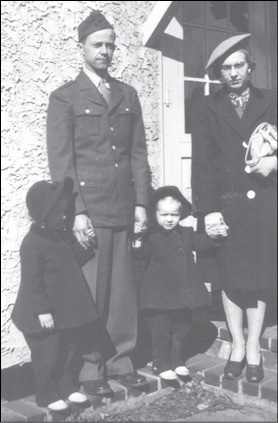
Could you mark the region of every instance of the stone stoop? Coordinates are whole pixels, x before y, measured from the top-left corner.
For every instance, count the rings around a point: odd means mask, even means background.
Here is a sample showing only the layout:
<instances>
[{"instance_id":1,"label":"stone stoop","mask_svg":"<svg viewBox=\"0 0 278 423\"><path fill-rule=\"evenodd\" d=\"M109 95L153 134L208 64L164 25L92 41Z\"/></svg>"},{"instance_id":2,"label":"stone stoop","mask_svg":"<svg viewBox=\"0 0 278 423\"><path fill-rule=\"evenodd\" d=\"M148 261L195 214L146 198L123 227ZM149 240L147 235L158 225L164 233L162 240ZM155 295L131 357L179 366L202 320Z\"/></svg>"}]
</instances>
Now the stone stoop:
<instances>
[{"instance_id":1,"label":"stone stoop","mask_svg":"<svg viewBox=\"0 0 278 423\"><path fill-rule=\"evenodd\" d=\"M237 394L249 399L258 400L261 405L269 405L277 406L277 326L267 327L263 333L261 339L261 346L264 365L264 369L265 377L259 384L252 384L247 381L245 377L246 368L244 369L240 378L235 380L225 380L223 373L224 367L229 357L231 349L231 340L230 335L225 323L221 322L212 322L218 328L218 335L211 347L207 350L205 354L199 354L187 360L186 364L193 376L198 373L203 376L204 387L214 387L229 393Z\"/></svg>"},{"instance_id":2,"label":"stone stoop","mask_svg":"<svg viewBox=\"0 0 278 423\"><path fill-rule=\"evenodd\" d=\"M35 396L33 395L28 397L20 399L20 400L8 401L1 399L1 422L15 422L34 421L38 422L63 421L70 416L76 421L78 417L84 410L84 406L71 403L70 409L63 412L52 412L46 408L41 408L36 405ZM153 376L150 369L147 367L144 369L138 370L138 373L142 374L147 378L148 384L146 387L137 389L124 387L115 380L109 380L109 383L114 393L113 397L101 397L86 395L88 398L88 403L86 404L86 408L99 409L101 412L101 408L118 401L123 401L131 397L137 397L150 394L165 388L159 377Z\"/></svg>"}]
</instances>

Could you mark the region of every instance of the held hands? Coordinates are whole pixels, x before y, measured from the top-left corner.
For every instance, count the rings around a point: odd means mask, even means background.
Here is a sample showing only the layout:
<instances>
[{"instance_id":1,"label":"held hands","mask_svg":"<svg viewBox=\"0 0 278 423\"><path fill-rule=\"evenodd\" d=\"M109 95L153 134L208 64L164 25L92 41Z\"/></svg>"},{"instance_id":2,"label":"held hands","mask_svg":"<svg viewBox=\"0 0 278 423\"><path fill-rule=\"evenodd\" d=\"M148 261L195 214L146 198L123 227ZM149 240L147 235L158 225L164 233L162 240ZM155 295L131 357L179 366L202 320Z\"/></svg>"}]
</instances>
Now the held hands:
<instances>
[{"instance_id":1,"label":"held hands","mask_svg":"<svg viewBox=\"0 0 278 423\"><path fill-rule=\"evenodd\" d=\"M147 228L147 216L145 208L140 206L136 206L135 211L134 233L132 244L133 248L140 248L142 244L142 235L146 232Z\"/></svg>"},{"instance_id":2,"label":"held hands","mask_svg":"<svg viewBox=\"0 0 278 423\"><path fill-rule=\"evenodd\" d=\"M205 230L208 236L214 240L219 240L224 238L227 237L228 233L227 232L229 228L224 221L224 219L222 213L218 212L214 212L205 216Z\"/></svg>"},{"instance_id":3,"label":"held hands","mask_svg":"<svg viewBox=\"0 0 278 423\"><path fill-rule=\"evenodd\" d=\"M89 217L85 214L80 214L75 216L75 219L73 227L73 232L77 240L83 248L87 249L90 245L90 239L96 236L92 223Z\"/></svg>"},{"instance_id":4,"label":"held hands","mask_svg":"<svg viewBox=\"0 0 278 423\"><path fill-rule=\"evenodd\" d=\"M46 313L44 314L39 314L38 317L40 324L43 329L52 330L54 329L54 321L51 313Z\"/></svg>"},{"instance_id":5,"label":"held hands","mask_svg":"<svg viewBox=\"0 0 278 423\"><path fill-rule=\"evenodd\" d=\"M135 214L134 233L137 234L146 232L147 228L147 215L146 210L144 207L140 206L136 206L135 209Z\"/></svg>"}]
</instances>

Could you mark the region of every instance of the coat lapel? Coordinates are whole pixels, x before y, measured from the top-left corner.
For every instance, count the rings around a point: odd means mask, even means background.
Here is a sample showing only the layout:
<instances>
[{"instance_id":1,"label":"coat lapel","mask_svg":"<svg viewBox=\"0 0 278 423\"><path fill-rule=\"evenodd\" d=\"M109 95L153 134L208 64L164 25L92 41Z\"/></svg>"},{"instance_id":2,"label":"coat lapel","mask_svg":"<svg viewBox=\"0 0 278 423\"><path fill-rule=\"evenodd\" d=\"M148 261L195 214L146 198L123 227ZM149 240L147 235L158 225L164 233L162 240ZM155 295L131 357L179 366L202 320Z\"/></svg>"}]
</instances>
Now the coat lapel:
<instances>
[{"instance_id":1,"label":"coat lapel","mask_svg":"<svg viewBox=\"0 0 278 423\"><path fill-rule=\"evenodd\" d=\"M209 108L215 113L221 117L231 128L239 134L242 139L248 139L250 135L250 129L253 125L268 108L271 104L270 99L264 97L262 91L251 86L250 89L250 97L243 115L242 119L240 119L233 105L227 95L223 89L218 92L213 96L212 100L209 104Z\"/></svg>"},{"instance_id":2,"label":"coat lapel","mask_svg":"<svg viewBox=\"0 0 278 423\"><path fill-rule=\"evenodd\" d=\"M109 106L109 113L116 107L117 107L124 97L120 84L118 84L116 80L112 79L108 82L110 83L111 95L111 102Z\"/></svg>"},{"instance_id":3,"label":"coat lapel","mask_svg":"<svg viewBox=\"0 0 278 423\"><path fill-rule=\"evenodd\" d=\"M79 86L82 93L82 97L83 97L92 102L98 104L102 106L106 106L107 108L107 105L96 86L93 83L82 70L78 76L77 76L76 80Z\"/></svg>"}]
</instances>

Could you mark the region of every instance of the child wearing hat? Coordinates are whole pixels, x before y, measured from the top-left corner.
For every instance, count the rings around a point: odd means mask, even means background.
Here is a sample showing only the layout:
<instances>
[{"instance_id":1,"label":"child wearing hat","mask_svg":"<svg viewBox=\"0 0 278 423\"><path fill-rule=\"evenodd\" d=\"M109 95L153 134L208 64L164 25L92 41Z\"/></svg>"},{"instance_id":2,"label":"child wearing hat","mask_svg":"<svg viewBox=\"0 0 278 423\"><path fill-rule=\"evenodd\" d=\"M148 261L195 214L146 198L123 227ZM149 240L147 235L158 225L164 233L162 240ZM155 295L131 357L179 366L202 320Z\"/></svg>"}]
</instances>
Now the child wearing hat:
<instances>
[{"instance_id":1,"label":"child wearing hat","mask_svg":"<svg viewBox=\"0 0 278 423\"><path fill-rule=\"evenodd\" d=\"M63 181L54 184L44 181L40 181L31 186L27 194L26 201L28 210L33 222L29 231L24 238L20 248L21 270L21 283L12 314L12 319L18 329L22 332L31 351L32 366L34 371L36 398L38 406L48 406L50 410L60 411L68 408L67 400L76 403L84 403L87 399L84 395L78 392L73 375L73 371L80 354L78 350L87 331L91 331L92 323L98 319L97 311L92 299L80 266L94 257L93 245L86 250L74 241L69 230L71 205L73 204L73 180L67 176Z\"/></svg>"},{"instance_id":2,"label":"child wearing hat","mask_svg":"<svg viewBox=\"0 0 278 423\"><path fill-rule=\"evenodd\" d=\"M199 274L194 259L193 250L203 252L218 249L218 239L227 236L227 227L223 226L218 233L212 233L210 238L207 234L196 233L192 227L183 227L178 223L191 213L191 205L176 186L166 186L158 189L150 200L150 211L154 222L145 235L141 236L139 228L135 228L135 239L133 243L133 252L136 258L148 258L148 263L140 287L140 306L144 310L152 335L152 345L153 373L158 374L165 380L173 380L182 377L189 376L189 371L184 364L183 351L186 338L191 328L191 310L209 303L209 294Z\"/></svg>"}]
</instances>

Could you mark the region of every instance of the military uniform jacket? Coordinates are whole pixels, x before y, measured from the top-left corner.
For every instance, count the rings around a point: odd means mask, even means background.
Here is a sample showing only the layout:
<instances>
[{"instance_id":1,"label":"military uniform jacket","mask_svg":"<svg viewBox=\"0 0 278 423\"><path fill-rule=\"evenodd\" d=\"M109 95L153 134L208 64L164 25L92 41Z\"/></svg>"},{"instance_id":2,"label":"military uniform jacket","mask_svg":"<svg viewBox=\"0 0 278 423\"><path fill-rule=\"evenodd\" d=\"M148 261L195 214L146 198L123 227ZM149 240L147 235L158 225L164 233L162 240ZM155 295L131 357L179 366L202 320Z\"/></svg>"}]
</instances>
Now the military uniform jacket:
<instances>
[{"instance_id":1,"label":"military uniform jacket","mask_svg":"<svg viewBox=\"0 0 278 423\"><path fill-rule=\"evenodd\" d=\"M268 90L259 90L250 85L250 97L243 115L240 119L226 92L223 88L215 94L197 100L192 115L192 187L194 211L196 215L219 211L223 214L225 221L229 227L227 242L223 244L216 259L217 264L215 276L218 275L220 281L219 288L252 291L270 287L277 283L276 268L277 233L276 228L277 198L276 184L272 174L269 178L260 178L254 174L245 172L245 162L246 144L255 128L262 122L276 123L277 115L276 94ZM208 270L203 262L206 276ZM211 282L216 281L214 276Z\"/></svg>"},{"instance_id":2,"label":"military uniform jacket","mask_svg":"<svg viewBox=\"0 0 278 423\"><path fill-rule=\"evenodd\" d=\"M111 104L108 106L95 86L82 70L75 80L68 83L53 92L50 97L47 121L47 140L49 164L51 176L54 181L60 180L67 176L73 177L75 185L75 190L78 194L76 201L76 213L87 211L91 217L93 225L97 227L108 227L129 225L134 218L134 205L141 205L146 206L148 202L149 170L147 159L147 153L141 108L135 89L121 82L111 78L110 82L111 98Z\"/></svg>"},{"instance_id":3,"label":"military uniform jacket","mask_svg":"<svg viewBox=\"0 0 278 423\"><path fill-rule=\"evenodd\" d=\"M148 262L145 273L140 284L140 306L144 308L166 310L185 309L187 308L192 309L209 303L209 296L194 259L192 250L201 251L210 251L218 249L218 245L205 234L199 234L190 227L183 227L179 226L172 231L166 231L159 227L152 229L141 247L132 249L134 256L138 258L148 257Z\"/></svg>"},{"instance_id":4,"label":"military uniform jacket","mask_svg":"<svg viewBox=\"0 0 278 423\"><path fill-rule=\"evenodd\" d=\"M98 314L80 266L83 265L93 257L93 252L84 249L76 242L72 244L69 239L61 235L61 231L47 231L33 225L23 240L20 250L21 266L21 281L18 294L12 314L12 320L20 331L27 334L39 333L43 331L39 322L38 314L52 313L56 330L75 328L91 322L98 318Z\"/></svg>"}]
</instances>

